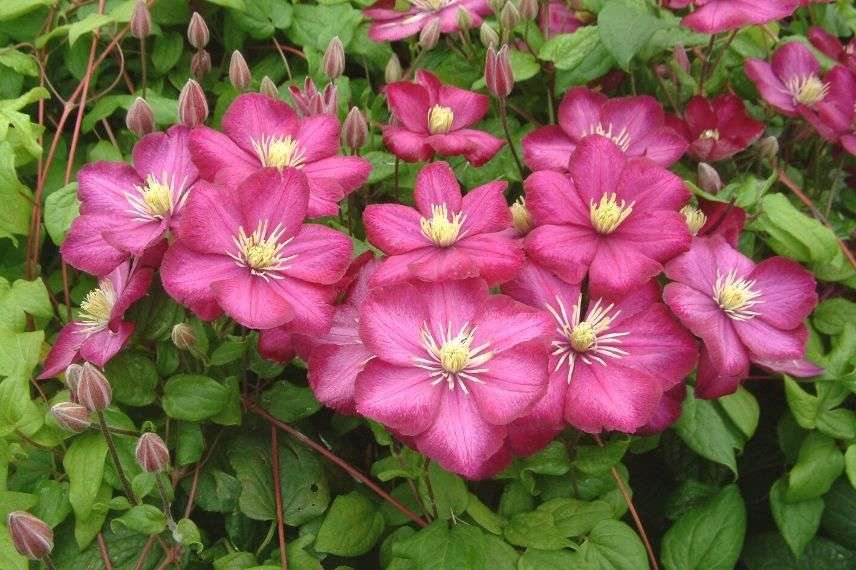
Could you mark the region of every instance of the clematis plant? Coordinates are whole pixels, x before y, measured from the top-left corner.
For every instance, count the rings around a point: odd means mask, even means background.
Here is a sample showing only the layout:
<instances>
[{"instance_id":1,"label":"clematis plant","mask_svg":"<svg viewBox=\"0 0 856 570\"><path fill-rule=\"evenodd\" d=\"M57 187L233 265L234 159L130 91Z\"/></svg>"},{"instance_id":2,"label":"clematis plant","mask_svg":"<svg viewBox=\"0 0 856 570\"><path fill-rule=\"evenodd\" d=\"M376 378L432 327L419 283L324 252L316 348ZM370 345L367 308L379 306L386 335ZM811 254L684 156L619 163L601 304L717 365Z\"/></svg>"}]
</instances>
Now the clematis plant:
<instances>
[{"instance_id":1,"label":"clematis plant","mask_svg":"<svg viewBox=\"0 0 856 570\"><path fill-rule=\"evenodd\" d=\"M491 12L487 0L411 0L406 10L397 10L395 0L378 0L362 12L372 22L368 32L369 37L375 42L396 41L416 35L424 28L434 22L439 22L440 31L447 34L459 30L458 12L465 11L473 27L480 25L484 16Z\"/></svg>"},{"instance_id":2,"label":"clematis plant","mask_svg":"<svg viewBox=\"0 0 856 570\"><path fill-rule=\"evenodd\" d=\"M671 8L678 9L692 5L695 9L682 19L682 24L697 32L713 34L733 30L752 25L759 25L783 19L791 15L800 4L800 0L669 0L668 4Z\"/></svg>"},{"instance_id":3,"label":"clematis plant","mask_svg":"<svg viewBox=\"0 0 856 570\"><path fill-rule=\"evenodd\" d=\"M683 135L689 143L688 152L696 159L707 162L715 162L730 158L756 141L763 133L765 128L764 124L749 117L740 98L732 94L723 94L710 101L697 95L687 103L682 120L668 122L675 130Z\"/></svg>"},{"instance_id":4,"label":"clematis plant","mask_svg":"<svg viewBox=\"0 0 856 570\"><path fill-rule=\"evenodd\" d=\"M780 47L773 53L770 63L757 59L748 59L745 63L746 73L754 82L763 99L780 113L792 117L796 116L806 109L811 109L826 98L830 85L820 77L820 64L806 46L798 42L791 42Z\"/></svg>"}]
</instances>

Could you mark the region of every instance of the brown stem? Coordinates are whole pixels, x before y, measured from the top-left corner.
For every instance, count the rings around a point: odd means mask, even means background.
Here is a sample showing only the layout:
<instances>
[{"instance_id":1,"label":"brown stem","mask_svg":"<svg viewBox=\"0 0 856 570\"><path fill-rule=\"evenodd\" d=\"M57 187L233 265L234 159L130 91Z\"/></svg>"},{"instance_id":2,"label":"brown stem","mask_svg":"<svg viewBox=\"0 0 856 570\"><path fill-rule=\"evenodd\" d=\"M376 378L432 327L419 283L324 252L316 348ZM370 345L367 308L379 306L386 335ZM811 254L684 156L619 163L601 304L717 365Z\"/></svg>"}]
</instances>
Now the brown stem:
<instances>
[{"instance_id":1,"label":"brown stem","mask_svg":"<svg viewBox=\"0 0 856 570\"><path fill-rule=\"evenodd\" d=\"M111 434L106 424L102 410L97 410L97 415L102 434L107 444L109 453L117 474L123 487L124 492L132 504L137 505L139 502L133 491L131 486L123 469Z\"/></svg>"},{"instance_id":2,"label":"brown stem","mask_svg":"<svg viewBox=\"0 0 856 570\"><path fill-rule=\"evenodd\" d=\"M105 570L112 570L113 567L110 558L108 549L105 541L103 537L103 533L99 532L97 535L97 540L100 554L102 561Z\"/></svg>"},{"instance_id":3,"label":"brown stem","mask_svg":"<svg viewBox=\"0 0 856 570\"><path fill-rule=\"evenodd\" d=\"M287 570L288 565L287 558L285 532L285 522L284 518L279 457L278 432L277 426L271 423L271 443L272 465L272 472L275 497L276 520L280 557L280 562L282 570Z\"/></svg>"},{"instance_id":4,"label":"brown stem","mask_svg":"<svg viewBox=\"0 0 856 570\"><path fill-rule=\"evenodd\" d=\"M148 556L148 554L155 541L155 535L150 535L147 540L134 567L134 570L141 570L143 567Z\"/></svg>"},{"instance_id":5,"label":"brown stem","mask_svg":"<svg viewBox=\"0 0 856 570\"><path fill-rule=\"evenodd\" d=\"M516 164L522 181L525 179L524 169L520 160L510 133L507 120L507 102L505 98L499 98L499 112L502 125L510 150Z\"/></svg>"}]
</instances>

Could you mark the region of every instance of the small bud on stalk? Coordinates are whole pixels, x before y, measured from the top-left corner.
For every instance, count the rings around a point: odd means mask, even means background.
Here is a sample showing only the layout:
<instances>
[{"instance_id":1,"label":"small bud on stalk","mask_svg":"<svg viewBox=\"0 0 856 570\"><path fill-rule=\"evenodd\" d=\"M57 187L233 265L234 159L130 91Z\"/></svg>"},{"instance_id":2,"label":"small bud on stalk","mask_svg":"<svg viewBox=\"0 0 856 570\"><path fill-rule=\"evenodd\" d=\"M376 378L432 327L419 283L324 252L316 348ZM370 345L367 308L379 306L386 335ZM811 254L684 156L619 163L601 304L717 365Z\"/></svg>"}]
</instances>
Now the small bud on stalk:
<instances>
[{"instance_id":1,"label":"small bud on stalk","mask_svg":"<svg viewBox=\"0 0 856 570\"><path fill-rule=\"evenodd\" d=\"M178 104L179 110L179 117L182 124L192 128L204 124L209 112L208 105L203 91L200 85L196 81L189 79L183 88L179 96Z\"/></svg>"},{"instance_id":2,"label":"small bud on stalk","mask_svg":"<svg viewBox=\"0 0 856 570\"><path fill-rule=\"evenodd\" d=\"M72 399L73 401L77 401L77 388L83 369L82 365L74 363L69 365L66 369L65 374L66 384L71 393Z\"/></svg>"},{"instance_id":3,"label":"small bud on stalk","mask_svg":"<svg viewBox=\"0 0 856 570\"><path fill-rule=\"evenodd\" d=\"M679 43L675 45L673 53L675 61L679 67L687 73L690 73L691 69L691 65L686 51L683 44Z\"/></svg>"},{"instance_id":4,"label":"small bud on stalk","mask_svg":"<svg viewBox=\"0 0 856 570\"><path fill-rule=\"evenodd\" d=\"M499 18L502 29L508 35L520 21L520 14L513 2L508 1L502 9Z\"/></svg>"},{"instance_id":5,"label":"small bud on stalk","mask_svg":"<svg viewBox=\"0 0 856 570\"><path fill-rule=\"evenodd\" d=\"M112 399L112 390L108 381L102 372L91 363L84 363L76 389L78 402L83 406L90 411L100 411L106 409L109 405Z\"/></svg>"},{"instance_id":6,"label":"small bud on stalk","mask_svg":"<svg viewBox=\"0 0 856 570\"><path fill-rule=\"evenodd\" d=\"M151 431L142 435L138 440L135 452L136 461L143 470L150 473L154 473L162 471L169 465L170 458L168 449L164 441L156 434Z\"/></svg>"},{"instance_id":7,"label":"small bud on stalk","mask_svg":"<svg viewBox=\"0 0 856 570\"><path fill-rule=\"evenodd\" d=\"M761 139L758 143L758 152L762 159L773 160L778 155L779 149L779 144L777 138L771 135Z\"/></svg>"},{"instance_id":8,"label":"small bud on stalk","mask_svg":"<svg viewBox=\"0 0 856 570\"><path fill-rule=\"evenodd\" d=\"M45 560L54 548L54 535L50 527L40 519L24 511L13 511L7 517L6 524L14 547L17 552L29 560Z\"/></svg>"},{"instance_id":9,"label":"small bud on stalk","mask_svg":"<svg viewBox=\"0 0 856 570\"><path fill-rule=\"evenodd\" d=\"M722 188L723 184L717 170L709 164L701 161L698 165L698 178L699 186L705 191L711 194L716 194Z\"/></svg>"},{"instance_id":10,"label":"small bud on stalk","mask_svg":"<svg viewBox=\"0 0 856 570\"><path fill-rule=\"evenodd\" d=\"M178 323L173 328L171 332L171 339L174 345L180 350L187 351L196 346L196 338L192 327L186 323Z\"/></svg>"},{"instance_id":11,"label":"small bud on stalk","mask_svg":"<svg viewBox=\"0 0 856 570\"><path fill-rule=\"evenodd\" d=\"M244 91L250 86L252 78L250 70L243 55L238 50L234 50L231 56L229 67L229 79L234 88L240 91Z\"/></svg>"},{"instance_id":12,"label":"small bud on stalk","mask_svg":"<svg viewBox=\"0 0 856 570\"><path fill-rule=\"evenodd\" d=\"M492 46L488 48L486 57L485 68L485 81L488 88L494 96L501 99L505 99L513 89L514 81L507 45L503 45L497 53Z\"/></svg>"},{"instance_id":13,"label":"small bud on stalk","mask_svg":"<svg viewBox=\"0 0 856 570\"><path fill-rule=\"evenodd\" d=\"M507 0L489 0L489 5L494 14L498 16L501 12Z\"/></svg>"},{"instance_id":14,"label":"small bud on stalk","mask_svg":"<svg viewBox=\"0 0 856 570\"><path fill-rule=\"evenodd\" d=\"M132 36L138 39L142 39L150 35L151 31L151 15L147 3L143 0L138 0L135 5L132 14L130 22L130 32Z\"/></svg>"},{"instance_id":15,"label":"small bud on stalk","mask_svg":"<svg viewBox=\"0 0 856 570\"><path fill-rule=\"evenodd\" d=\"M499 43L499 35L486 21L480 26L479 33L481 43L486 47L496 47Z\"/></svg>"},{"instance_id":16,"label":"small bud on stalk","mask_svg":"<svg viewBox=\"0 0 856 570\"><path fill-rule=\"evenodd\" d=\"M436 18L431 21L420 31L418 43L422 49L427 50L433 49L439 41L440 33L440 18Z\"/></svg>"},{"instance_id":17,"label":"small bud on stalk","mask_svg":"<svg viewBox=\"0 0 856 570\"><path fill-rule=\"evenodd\" d=\"M342 43L338 36L334 36L330 41L324 53L322 61L322 68L326 77L332 81L341 76L344 71L345 65L345 57L344 48Z\"/></svg>"},{"instance_id":18,"label":"small bud on stalk","mask_svg":"<svg viewBox=\"0 0 856 570\"><path fill-rule=\"evenodd\" d=\"M364 146L368 135L368 126L365 117L358 107L354 106L348 113L344 121L342 131L343 141L347 147L356 150Z\"/></svg>"},{"instance_id":19,"label":"small bud on stalk","mask_svg":"<svg viewBox=\"0 0 856 570\"><path fill-rule=\"evenodd\" d=\"M259 92L273 99L277 99L279 95L277 86L268 76L264 76L260 83Z\"/></svg>"},{"instance_id":20,"label":"small bud on stalk","mask_svg":"<svg viewBox=\"0 0 856 570\"><path fill-rule=\"evenodd\" d=\"M59 426L68 431L75 433L80 433L88 429L91 424L90 413L88 409L82 405L72 402L61 402L51 407L51 412Z\"/></svg>"},{"instance_id":21,"label":"small bud on stalk","mask_svg":"<svg viewBox=\"0 0 856 570\"><path fill-rule=\"evenodd\" d=\"M126 125L129 130L139 137L149 134L155 130L155 123L152 109L143 98L137 97L129 109L126 116Z\"/></svg>"},{"instance_id":22,"label":"small bud on stalk","mask_svg":"<svg viewBox=\"0 0 856 570\"><path fill-rule=\"evenodd\" d=\"M393 53L386 65L385 70L385 82L388 84L401 80L403 73L402 67L399 59L397 55Z\"/></svg>"},{"instance_id":23,"label":"small bud on stalk","mask_svg":"<svg viewBox=\"0 0 856 570\"><path fill-rule=\"evenodd\" d=\"M520 0L519 7L519 12L522 18L529 21L533 20L537 17L539 9L538 0Z\"/></svg>"},{"instance_id":24,"label":"small bud on stalk","mask_svg":"<svg viewBox=\"0 0 856 570\"><path fill-rule=\"evenodd\" d=\"M469 11L463 8L459 8L456 14L457 23L460 30L465 34L469 32L472 27L472 17Z\"/></svg>"},{"instance_id":25,"label":"small bud on stalk","mask_svg":"<svg viewBox=\"0 0 856 570\"><path fill-rule=\"evenodd\" d=\"M198 50L200 50L206 47L210 38L210 34L207 25L202 17L198 12L194 12L189 23L187 33L188 40L191 45Z\"/></svg>"},{"instance_id":26,"label":"small bud on stalk","mask_svg":"<svg viewBox=\"0 0 856 570\"><path fill-rule=\"evenodd\" d=\"M203 49L196 52L192 57L190 67L191 71L196 78L200 79L211 70L212 66L210 55L207 51Z\"/></svg>"}]
</instances>

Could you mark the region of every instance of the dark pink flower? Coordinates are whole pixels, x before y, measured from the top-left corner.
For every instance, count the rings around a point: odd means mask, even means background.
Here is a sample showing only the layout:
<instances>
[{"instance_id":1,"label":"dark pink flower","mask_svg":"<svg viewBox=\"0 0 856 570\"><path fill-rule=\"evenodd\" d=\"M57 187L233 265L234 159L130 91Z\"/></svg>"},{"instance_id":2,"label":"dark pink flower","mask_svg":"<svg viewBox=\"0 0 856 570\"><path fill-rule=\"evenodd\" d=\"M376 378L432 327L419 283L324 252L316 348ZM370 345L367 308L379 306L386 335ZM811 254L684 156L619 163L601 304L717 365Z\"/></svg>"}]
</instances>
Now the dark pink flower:
<instances>
[{"instance_id":1,"label":"dark pink flower","mask_svg":"<svg viewBox=\"0 0 856 570\"><path fill-rule=\"evenodd\" d=\"M528 264L519 277L501 288L512 297L549 312L553 316L552 351L548 367L550 379L547 393L524 418L514 423L514 430L524 429L532 447L527 450L523 439L515 442L517 448L531 452L544 445L567 423L590 434L610 430L632 433L646 425L654 417L664 393L680 384L696 364L697 350L693 338L673 317L666 306L659 302L659 287L652 282L636 288L625 296L612 297L590 290L584 304L579 285L569 285L538 265Z\"/></svg>"},{"instance_id":2,"label":"dark pink flower","mask_svg":"<svg viewBox=\"0 0 856 570\"><path fill-rule=\"evenodd\" d=\"M680 178L648 159L627 157L615 144L601 136L591 136L581 142L571 158L569 175L544 170L530 175L524 183L526 205L537 226L524 238L527 255L569 283L579 283L587 274L591 286L600 291L615 293L625 292L644 283L662 271L662 263L687 249L690 243L690 234L680 210L689 198L689 192Z\"/></svg>"},{"instance_id":3,"label":"dark pink flower","mask_svg":"<svg viewBox=\"0 0 856 570\"><path fill-rule=\"evenodd\" d=\"M125 312L130 306L146 294L151 283L153 271L150 267L124 262L99 281L98 287L89 292L81 303L78 316L61 330L44 362L44 367L39 379L51 378L62 372L72 363L85 360L102 367L125 346L134 329L134 324L122 320Z\"/></svg>"},{"instance_id":4,"label":"dark pink flower","mask_svg":"<svg viewBox=\"0 0 856 570\"><path fill-rule=\"evenodd\" d=\"M686 386L683 382L666 391L662 396L655 412L646 424L635 432L638 435L650 435L663 432L678 420L682 411L682 405L686 395Z\"/></svg>"},{"instance_id":5,"label":"dark pink flower","mask_svg":"<svg viewBox=\"0 0 856 570\"><path fill-rule=\"evenodd\" d=\"M820 78L820 65L809 49L800 42L792 42L784 45L774 52L770 63L757 59L748 59L745 63L745 72L754 82L763 99L778 111L787 116L797 116L801 107L812 108L825 99L830 85Z\"/></svg>"},{"instance_id":6,"label":"dark pink flower","mask_svg":"<svg viewBox=\"0 0 856 570\"><path fill-rule=\"evenodd\" d=\"M366 207L363 217L368 240L388 256L372 278L373 285L389 285L415 278L424 281L440 281L481 277L493 285L512 278L524 260L521 244L507 231L512 225L512 216L503 195L507 182L492 182L474 189L462 197L461 190L452 170L445 161L426 165L417 176L414 194L416 208L395 204L374 204Z\"/></svg>"},{"instance_id":7,"label":"dark pink flower","mask_svg":"<svg viewBox=\"0 0 856 570\"><path fill-rule=\"evenodd\" d=\"M544 393L547 380L547 344L551 326L548 315L500 295L491 296L485 281L475 279L437 283L416 283L373 289L360 310L360 335L367 349L375 356L357 376L355 398L358 413L384 424L412 441L417 449L447 469L468 477L484 476L483 465L503 447L508 424L524 414Z\"/></svg>"},{"instance_id":8,"label":"dark pink flower","mask_svg":"<svg viewBox=\"0 0 856 570\"><path fill-rule=\"evenodd\" d=\"M669 0L669 7L676 9L683 8L693 4L696 8L682 19L682 24L698 32L712 34L737 29L748 26L764 24L789 17L800 4L800 0Z\"/></svg>"},{"instance_id":9,"label":"dark pink flower","mask_svg":"<svg viewBox=\"0 0 856 570\"><path fill-rule=\"evenodd\" d=\"M856 155L856 76L848 69L843 66L837 66L828 72L825 78L828 82L829 91L824 100L817 104L811 113L801 108L801 114L817 131L822 137L831 142L838 142L851 154Z\"/></svg>"},{"instance_id":10,"label":"dark pink flower","mask_svg":"<svg viewBox=\"0 0 856 570\"><path fill-rule=\"evenodd\" d=\"M458 31L458 10L464 10L469 14L473 27L479 27L483 17L491 12L487 0L410 0L407 10L397 10L395 0L378 0L362 13L373 22L368 32L369 38L376 42L385 42L399 40L416 35L431 22L439 20L440 32L449 33Z\"/></svg>"},{"instance_id":11,"label":"dark pink flower","mask_svg":"<svg viewBox=\"0 0 856 570\"><path fill-rule=\"evenodd\" d=\"M763 123L751 119L746 112L743 102L739 97L729 93L721 95L710 101L703 97L697 96L690 100L685 109L683 121L671 123L687 140L690 144L688 152L699 161L714 162L727 159L751 145L763 134L765 127Z\"/></svg>"},{"instance_id":12,"label":"dark pink flower","mask_svg":"<svg viewBox=\"0 0 856 570\"><path fill-rule=\"evenodd\" d=\"M354 156L338 156L340 129L339 121L334 115L322 114L299 118L292 108L285 103L257 93L239 95L226 111L222 120L223 134L203 126L194 129L191 134L191 153L203 179L233 188L237 187L249 175L267 167L281 170L291 167L301 170L308 180L310 196L307 214L311 217L337 214L339 201L367 181L372 166L367 160Z\"/></svg>"},{"instance_id":13,"label":"dark pink flower","mask_svg":"<svg viewBox=\"0 0 856 570\"><path fill-rule=\"evenodd\" d=\"M549 0L541 9L539 17L539 24L545 38L550 38L558 34L571 33L583 26L583 22L577 18L576 14L561 0Z\"/></svg>"},{"instance_id":14,"label":"dark pink flower","mask_svg":"<svg viewBox=\"0 0 856 570\"><path fill-rule=\"evenodd\" d=\"M837 61L846 67L856 75L856 38L851 38L846 46L836 37L819 27L813 27L809 29L808 38L814 47L832 59Z\"/></svg>"},{"instance_id":15,"label":"dark pink flower","mask_svg":"<svg viewBox=\"0 0 856 570\"><path fill-rule=\"evenodd\" d=\"M106 275L131 256L140 257L148 249L158 244L175 225L191 189L197 178L197 170L191 161L188 146L189 130L182 126L174 126L165 133L160 132L146 135L133 148L133 166L117 162L98 162L86 165L78 172L80 208L80 215L72 224L61 250L64 259L75 268L100 276Z\"/></svg>"},{"instance_id":16,"label":"dark pink flower","mask_svg":"<svg viewBox=\"0 0 856 570\"><path fill-rule=\"evenodd\" d=\"M416 71L416 82L402 81L386 86L386 94L393 121L383 129L384 144L399 158L412 162L429 160L436 154L443 156L463 155L472 165L479 166L491 159L505 142L485 132L469 128L480 121L488 111L489 101L487 96L448 85L444 85L430 72L421 69Z\"/></svg>"},{"instance_id":17,"label":"dark pink flower","mask_svg":"<svg viewBox=\"0 0 856 570\"><path fill-rule=\"evenodd\" d=\"M696 235L705 236L716 234L721 235L732 247L736 248L746 219L746 212L733 204L699 199L700 210L706 217L703 225Z\"/></svg>"},{"instance_id":18,"label":"dark pink flower","mask_svg":"<svg viewBox=\"0 0 856 570\"><path fill-rule=\"evenodd\" d=\"M695 238L689 251L675 258L666 265L666 276L675 282L666 285L663 298L683 324L704 341L705 349L702 354L695 393L701 398L715 398L735 391L741 379L747 376L750 362L776 362L802 359L808 334L803 322L817 302L814 277L796 262L782 257L774 257L756 264L733 248L720 236L715 235L708 238Z\"/></svg>"},{"instance_id":19,"label":"dark pink flower","mask_svg":"<svg viewBox=\"0 0 856 570\"><path fill-rule=\"evenodd\" d=\"M669 166L681 158L687 147L687 141L670 127L665 125L665 116L659 101L649 96L638 96L609 99L604 95L584 87L575 87L567 92L558 109L558 125L543 126L523 138L524 160L532 171L545 170L567 171L569 158L577 145L589 135L601 135L610 139L629 156L645 156L664 166Z\"/></svg>"},{"instance_id":20,"label":"dark pink flower","mask_svg":"<svg viewBox=\"0 0 856 570\"><path fill-rule=\"evenodd\" d=\"M335 284L343 275L349 262L352 246L349 237L324 226L303 223L309 196L309 187L305 176L297 169L287 168L282 171L268 167L250 176L236 189L202 182L198 184L186 206L178 231L178 238L165 255L160 273L167 293L205 319L212 319L224 312L244 326L260 329L272 328L289 323L306 334L327 332L332 321Z\"/></svg>"},{"instance_id":21,"label":"dark pink flower","mask_svg":"<svg viewBox=\"0 0 856 570\"><path fill-rule=\"evenodd\" d=\"M320 114L328 114L336 116L337 110L337 88L333 83L329 83L323 91L318 91L314 82L308 75L305 79L303 90L294 85L289 86L289 91L291 95L298 113L302 117L307 117Z\"/></svg>"}]
</instances>

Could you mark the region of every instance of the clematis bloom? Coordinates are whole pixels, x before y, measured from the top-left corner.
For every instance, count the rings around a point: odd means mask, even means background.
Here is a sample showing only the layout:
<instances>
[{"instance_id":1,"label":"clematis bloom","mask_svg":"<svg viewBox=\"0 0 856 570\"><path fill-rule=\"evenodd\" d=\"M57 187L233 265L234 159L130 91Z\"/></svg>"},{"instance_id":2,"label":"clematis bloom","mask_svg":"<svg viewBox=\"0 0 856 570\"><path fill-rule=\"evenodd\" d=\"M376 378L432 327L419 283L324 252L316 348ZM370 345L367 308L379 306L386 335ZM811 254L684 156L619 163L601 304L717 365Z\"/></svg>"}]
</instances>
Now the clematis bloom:
<instances>
[{"instance_id":1,"label":"clematis bloom","mask_svg":"<svg viewBox=\"0 0 856 570\"><path fill-rule=\"evenodd\" d=\"M756 264L733 248L720 236L715 235L707 238L695 238L689 251L675 258L666 265L666 276L673 281L664 288L664 300L684 325L704 342L695 393L701 398L714 398L734 392L748 372L750 362L762 362L769 367L803 358L808 333L803 321L813 309L817 301L814 276L795 262L782 257L774 257Z\"/></svg>"},{"instance_id":2,"label":"clematis bloom","mask_svg":"<svg viewBox=\"0 0 856 570\"><path fill-rule=\"evenodd\" d=\"M570 283L579 283L587 275L592 288L607 293L621 293L643 284L662 271L662 263L689 248L690 235L680 210L689 198L689 192L679 177L645 158L626 156L615 144L601 136L591 136L582 141L571 158L569 176L551 171L534 172L524 183L526 203L536 226L524 239L528 257Z\"/></svg>"},{"instance_id":3,"label":"clematis bloom","mask_svg":"<svg viewBox=\"0 0 856 570\"><path fill-rule=\"evenodd\" d=\"M444 468L470 478L484 475L483 465L503 447L508 424L524 414L544 393L546 386L547 339L552 326L546 314L501 295L491 296L485 281L475 279L438 283L416 283L375 289L370 292L360 311L360 335L367 349L375 356L357 376L355 396L357 412L386 425L409 440L422 453L435 460Z\"/></svg>"},{"instance_id":4,"label":"clematis bloom","mask_svg":"<svg viewBox=\"0 0 856 570\"><path fill-rule=\"evenodd\" d=\"M856 155L856 75L843 66L835 66L824 78L828 80L829 90L827 97L815 106L814 112L801 111L801 115L811 124L823 138L831 142L840 143L851 155Z\"/></svg>"},{"instance_id":5,"label":"clematis bloom","mask_svg":"<svg viewBox=\"0 0 856 570\"><path fill-rule=\"evenodd\" d=\"M473 166L481 166L492 158L503 145L504 141L486 132L469 128L481 120L489 109L489 100L487 96L441 83L437 77L427 71L421 69L416 71L416 82L402 81L387 85L385 90L393 121L382 130L384 143L391 152L403 160L413 162L430 160L435 154L443 156L464 156Z\"/></svg>"},{"instance_id":6,"label":"clematis bloom","mask_svg":"<svg viewBox=\"0 0 856 570\"><path fill-rule=\"evenodd\" d=\"M584 24L568 6L562 0L550 0L542 6L539 16L539 23L541 30L547 39L559 34L572 33L584 25Z\"/></svg>"},{"instance_id":7,"label":"clematis bloom","mask_svg":"<svg viewBox=\"0 0 856 570\"><path fill-rule=\"evenodd\" d=\"M86 165L78 172L80 208L81 215L75 219L61 248L62 257L75 268L100 276L106 276L130 256L139 257L162 240L175 226L198 174L191 160L188 144L190 130L177 124L167 131L147 134L133 148L133 165L116 162L98 162Z\"/></svg>"},{"instance_id":8,"label":"clematis bloom","mask_svg":"<svg viewBox=\"0 0 856 570\"><path fill-rule=\"evenodd\" d=\"M329 83L322 92L318 90L312 78L308 76L305 79L303 88L301 89L295 85L292 85L288 88L298 113L302 117L307 117L320 114L329 114L335 116L337 111L337 89L334 83Z\"/></svg>"},{"instance_id":9,"label":"clematis bloom","mask_svg":"<svg viewBox=\"0 0 856 570\"><path fill-rule=\"evenodd\" d=\"M699 95L690 100L685 108L683 120L669 121L673 128L684 136L689 143L688 152L699 161L714 162L727 159L751 145L764 133L765 125L749 117L740 98L730 93L718 96L711 101Z\"/></svg>"},{"instance_id":10,"label":"clematis bloom","mask_svg":"<svg viewBox=\"0 0 856 570\"><path fill-rule=\"evenodd\" d=\"M482 23L483 17L491 12L487 0L410 0L407 10L396 10L394 0L378 0L368 8L363 10L363 14L372 22L368 32L368 37L377 43L401 40L418 34L426 25L439 19L441 33L448 33L459 31L458 12L463 9L469 16L473 27L477 27Z\"/></svg>"},{"instance_id":11,"label":"clematis bloom","mask_svg":"<svg viewBox=\"0 0 856 570\"><path fill-rule=\"evenodd\" d=\"M747 59L744 65L746 73L753 81L764 100L783 115L794 117L798 115L801 108L811 108L823 101L829 91L829 84L820 78L820 64L806 46L798 42L790 42L777 49L772 56L770 63L757 59Z\"/></svg>"},{"instance_id":12,"label":"clematis bloom","mask_svg":"<svg viewBox=\"0 0 856 570\"><path fill-rule=\"evenodd\" d=\"M390 285L414 278L424 281L441 281L480 277L493 284L513 278L523 261L522 245L510 233L512 215L503 196L507 183L497 181L475 188L462 197L461 190L452 170L445 161L426 165L417 176L414 194L416 208L395 204L373 204L366 207L363 216L368 241L389 256L372 277L372 285Z\"/></svg>"},{"instance_id":13,"label":"clematis bloom","mask_svg":"<svg viewBox=\"0 0 856 570\"><path fill-rule=\"evenodd\" d=\"M285 103L257 93L240 95L229 107L222 118L223 133L201 125L192 131L190 145L193 158L203 180L235 188L248 176L264 168L286 169L293 168L300 170L307 178L310 195L307 214L312 217L338 214L338 202L366 182L372 167L367 160L354 156L338 156L340 145L340 124L335 116L323 113L301 118Z\"/></svg>"},{"instance_id":14,"label":"clematis bloom","mask_svg":"<svg viewBox=\"0 0 856 570\"><path fill-rule=\"evenodd\" d=\"M125 312L130 306L146 294L153 278L153 270L146 266L124 262L100 280L97 287L87 293L80 305L78 316L61 330L44 363L44 368L38 378L42 379L51 378L62 372L72 363L85 360L102 367L126 345L134 329L133 323L122 320Z\"/></svg>"},{"instance_id":15,"label":"clematis bloom","mask_svg":"<svg viewBox=\"0 0 856 570\"><path fill-rule=\"evenodd\" d=\"M200 181L187 205L178 230L178 237L164 257L161 273L164 288L173 298L186 305L203 319L212 319L224 312L244 326L260 329L272 328L288 323L308 334L327 332L333 317L332 301L336 293L334 286L348 267L352 246L349 237L324 226L303 223L309 197L309 185L301 172L291 167L282 172L269 167L250 176L238 187L233 189Z\"/></svg>"},{"instance_id":16,"label":"clematis bloom","mask_svg":"<svg viewBox=\"0 0 856 570\"><path fill-rule=\"evenodd\" d=\"M800 0L669 0L669 7L675 9L683 8L692 4L696 9L682 18L682 24L699 33L713 34L733 30L752 25L759 25L783 19L790 16L800 5Z\"/></svg>"},{"instance_id":17,"label":"clematis bloom","mask_svg":"<svg viewBox=\"0 0 856 570\"><path fill-rule=\"evenodd\" d=\"M687 141L670 127L665 124L665 115L659 102L650 96L635 96L610 99L604 95L584 87L574 87L566 93L558 109L558 125L549 125L537 129L523 138L524 161L532 171L545 170L567 171L569 158L578 144L588 136L601 135L611 140L629 156L645 156L664 166L669 166L681 158L687 148Z\"/></svg>"},{"instance_id":18,"label":"clematis bloom","mask_svg":"<svg viewBox=\"0 0 856 570\"><path fill-rule=\"evenodd\" d=\"M846 46L836 37L819 27L810 27L808 34L808 38L814 47L832 59L837 61L849 69L852 73L856 74L856 38L851 38Z\"/></svg>"}]
</instances>

